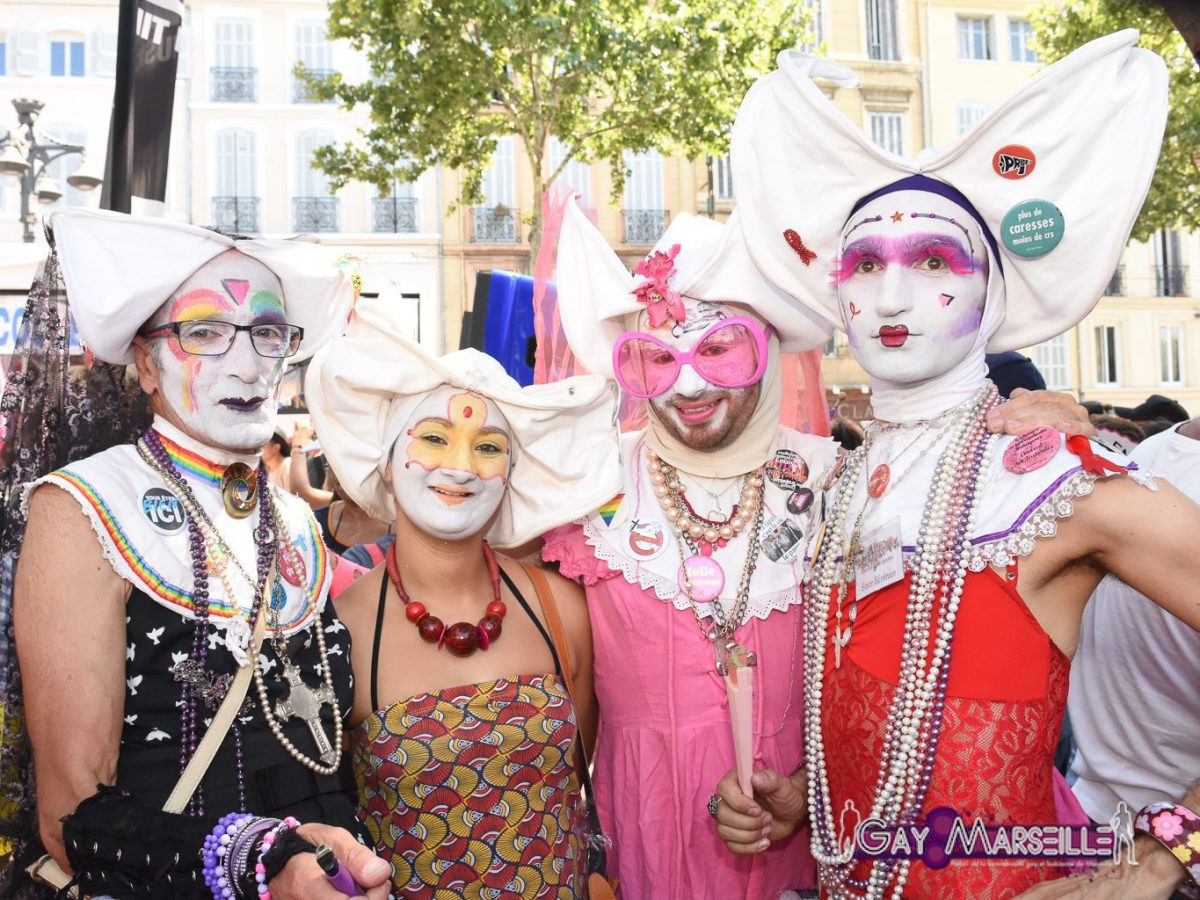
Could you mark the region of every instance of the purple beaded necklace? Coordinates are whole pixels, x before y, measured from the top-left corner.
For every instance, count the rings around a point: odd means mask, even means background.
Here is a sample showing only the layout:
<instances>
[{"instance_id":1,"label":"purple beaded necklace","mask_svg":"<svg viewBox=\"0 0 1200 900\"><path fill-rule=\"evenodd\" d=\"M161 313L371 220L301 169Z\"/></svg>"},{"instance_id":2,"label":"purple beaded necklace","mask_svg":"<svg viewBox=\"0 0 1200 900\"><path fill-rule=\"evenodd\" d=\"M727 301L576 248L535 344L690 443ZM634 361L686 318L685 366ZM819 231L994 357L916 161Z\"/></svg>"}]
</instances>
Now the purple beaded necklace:
<instances>
[{"instance_id":1,"label":"purple beaded necklace","mask_svg":"<svg viewBox=\"0 0 1200 900\"><path fill-rule=\"evenodd\" d=\"M184 678L177 669L176 676L181 686L181 727L179 769L181 776L201 740L198 725L201 703L214 710L221 702L232 678L228 675L215 677L206 669L211 627L210 616L209 568L204 538L199 519L204 514L189 485L176 466L154 429L146 429L139 437L139 449L143 446L153 460L154 466L181 494L191 513L186 517L193 576L193 595L196 610L192 645L186 670L189 674ZM257 586L249 624L253 633L259 611L261 597L276 550L270 502L259 504L258 524L254 531L257 554ZM244 755L240 731L236 717L230 727L234 737L238 791L240 808L246 808ZM202 785L189 801L188 813L196 817L204 814ZM267 485L267 474L260 459L258 466L259 485Z\"/></svg>"}]
</instances>

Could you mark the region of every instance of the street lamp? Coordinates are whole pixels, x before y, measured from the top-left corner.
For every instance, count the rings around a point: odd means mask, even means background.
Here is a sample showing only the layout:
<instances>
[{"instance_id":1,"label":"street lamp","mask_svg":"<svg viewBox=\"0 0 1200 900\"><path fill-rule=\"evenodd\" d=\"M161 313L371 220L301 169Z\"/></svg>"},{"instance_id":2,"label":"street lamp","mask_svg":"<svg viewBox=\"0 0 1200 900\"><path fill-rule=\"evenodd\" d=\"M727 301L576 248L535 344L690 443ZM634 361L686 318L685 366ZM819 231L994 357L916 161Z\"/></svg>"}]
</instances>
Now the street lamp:
<instances>
[{"instance_id":1,"label":"street lamp","mask_svg":"<svg viewBox=\"0 0 1200 900\"><path fill-rule=\"evenodd\" d=\"M9 130L6 136L0 139L0 175L18 177L21 191L21 220L24 227L23 238L26 243L34 243L36 216L31 209L31 198L36 197L41 203L51 203L62 197L62 191L47 171L49 164L62 157L72 154L80 154L80 165L66 180L70 186L80 190L92 190L101 185L103 177L88 163L84 146L71 144L35 130L35 124L44 105L41 101L25 98L12 100L20 125L17 131Z\"/></svg>"}]
</instances>

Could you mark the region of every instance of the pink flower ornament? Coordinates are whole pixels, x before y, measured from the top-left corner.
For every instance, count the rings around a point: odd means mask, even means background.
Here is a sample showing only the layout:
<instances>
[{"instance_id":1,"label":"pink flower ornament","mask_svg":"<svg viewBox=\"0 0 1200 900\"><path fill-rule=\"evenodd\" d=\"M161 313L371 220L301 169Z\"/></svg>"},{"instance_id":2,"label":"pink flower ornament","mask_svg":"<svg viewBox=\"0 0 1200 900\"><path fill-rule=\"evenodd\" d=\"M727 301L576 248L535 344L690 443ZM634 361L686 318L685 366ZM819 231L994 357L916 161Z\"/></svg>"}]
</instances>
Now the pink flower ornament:
<instances>
[{"instance_id":1,"label":"pink flower ornament","mask_svg":"<svg viewBox=\"0 0 1200 900\"><path fill-rule=\"evenodd\" d=\"M647 278L632 291L637 301L646 305L650 327L655 328L662 326L669 318L681 324L686 320L686 310L679 294L670 288L669 279L677 273L673 262L680 250L680 244L675 244L667 252L657 251L644 259L636 266L635 273Z\"/></svg>"},{"instance_id":2,"label":"pink flower ornament","mask_svg":"<svg viewBox=\"0 0 1200 900\"><path fill-rule=\"evenodd\" d=\"M1182 834L1183 830L1183 819L1171 811L1164 811L1153 817L1150 824L1154 835L1163 840L1169 841Z\"/></svg>"}]
</instances>

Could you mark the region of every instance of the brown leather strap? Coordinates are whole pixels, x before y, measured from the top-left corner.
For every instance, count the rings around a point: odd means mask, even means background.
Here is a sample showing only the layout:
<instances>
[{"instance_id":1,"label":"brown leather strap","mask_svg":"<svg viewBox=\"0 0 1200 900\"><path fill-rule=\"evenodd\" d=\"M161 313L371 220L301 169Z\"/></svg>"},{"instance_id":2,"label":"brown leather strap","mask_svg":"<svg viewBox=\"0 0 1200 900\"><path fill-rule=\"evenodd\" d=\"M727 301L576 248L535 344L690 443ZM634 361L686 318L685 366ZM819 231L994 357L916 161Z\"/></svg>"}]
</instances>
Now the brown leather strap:
<instances>
[{"instance_id":1,"label":"brown leather strap","mask_svg":"<svg viewBox=\"0 0 1200 900\"><path fill-rule=\"evenodd\" d=\"M533 584L541 607L545 616L559 660L568 693L570 693L573 686L573 668L567 639L555 601L544 572L534 565L522 564L522 568Z\"/></svg>"}]
</instances>

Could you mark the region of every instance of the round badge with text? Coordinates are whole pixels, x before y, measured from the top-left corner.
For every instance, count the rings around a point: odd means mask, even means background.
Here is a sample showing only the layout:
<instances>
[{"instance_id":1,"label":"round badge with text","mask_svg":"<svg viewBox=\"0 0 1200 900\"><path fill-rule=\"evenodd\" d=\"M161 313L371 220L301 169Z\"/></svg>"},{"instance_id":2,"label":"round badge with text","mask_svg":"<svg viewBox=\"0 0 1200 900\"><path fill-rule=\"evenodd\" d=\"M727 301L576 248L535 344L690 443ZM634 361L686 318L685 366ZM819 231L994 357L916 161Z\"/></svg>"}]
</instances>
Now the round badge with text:
<instances>
[{"instance_id":1,"label":"round badge with text","mask_svg":"<svg viewBox=\"0 0 1200 900\"><path fill-rule=\"evenodd\" d=\"M681 588L690 592L691 599L698 602L708 602L718 597L725 584L725 574L720 565L709 556L697 554L688 558L681 566L677 578Z\"/></svg>"},{"instance_id":2,"label":"round badge with text","mask_svg":"<svg viewBox=\"0 0 1200 900\"><path fill-rule=\"evenodd\" d=\"M1003 457L1005 469L1016 474L1023 474L1039 469L1048 463L1059 451L1061 444L1061 436L1054 428L1040 427L1015 438L1005 451Z\"/></svg>"},{"instance_id":3,"label":"round badge with text","mask_svg":"<svg viewBox=\"0 0 1200 900\"><path fill-rule=\"evenodd\" d=\"M1038 199L1030 199L1014 205L1005 215L1001 224L1001 239L1008 250L1016 256L1027 258L1039 258L1049 253L1059 245L1065 232L1065 221L1062 213L1053 203Z\"/></svg>"},{"instance_id":4,"label":"round badge with text","mask_svg":"<svg viewBox=\"0 0 1200 900\"><path fill-rule=\"evenodd\" d=\"M141 510L148 522L161 533L169 535L180 532L186 524L186 513L178 497L168 489L160 487L151 487L144 492L141 499Z\"/></svg>"}]
</instances>

